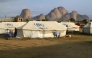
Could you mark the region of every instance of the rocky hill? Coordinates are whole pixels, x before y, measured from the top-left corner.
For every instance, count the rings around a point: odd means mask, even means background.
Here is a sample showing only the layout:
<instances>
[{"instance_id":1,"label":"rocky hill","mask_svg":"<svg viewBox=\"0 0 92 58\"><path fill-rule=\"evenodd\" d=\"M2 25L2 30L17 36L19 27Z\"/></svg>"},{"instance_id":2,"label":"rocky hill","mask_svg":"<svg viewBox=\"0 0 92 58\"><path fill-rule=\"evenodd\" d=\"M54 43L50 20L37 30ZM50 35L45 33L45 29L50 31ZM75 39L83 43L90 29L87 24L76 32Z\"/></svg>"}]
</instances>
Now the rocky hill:
<instances>
[{"instance_id":1,"label":"rocky hill","mask_svg":"<svg viewBox=\"0 0 92 58\"><path fill-rule=\"evenodd\" d=\"M61 20L65 21L71 18L73 18L77 21L82 21L84 19L88 19L90 18L86 15L82 15L77 12L78 11L73 11L69 13L68 12L64 7L58 7L56 8L55 8L48 13L47 15L41 14L34 17L33 18L34 20L40 20L45 19L45 15L49 20L50 21L56 21ZM30 10L28 9L23 9L20 15L21 17L25 19L29 19L32 18L31 16Z\"/></svg>"},{"instance_id":2,"label":"rocky hill","mask_svg":"<svg viewBox=\"0 0 92 58\"><path fill-rule=\"evenodd\" d=\"M73 18L77 21L82 21L84 19L88 19L90 18L86 15L81 15L80 13L79 15L77 11L72 11L71 13L67 13L69 12L63 7L57 7L59 8L54 8L54 9L50 11L51 12L46 15L51 21L56 20L54 21L60 20L64 20L64 21L69 19L72 18Z\"/></svg>"},{"instance_id":3,"label":"rocky hill","mask_svg":"<svg viewBox=\"0 0 92 58\"><path fill-rule=\"evenodd\" d=\"M45 19L45 15L44 14L40 14L40 15L34 17L33 19L37 20L38 21L43 21L41 20Z\"/></svg>"},{"instance_id":4,"label":"rocky hill","mask_svg":"<svg viewBox=\"0 0 92 58\"><path fill-rule=\"evenodd\" d=\"M63 18L60 19L67 20L71 18L73 18L77 21L81 21L85 19L88 19L89 21L89 17L87 15L83 15L79 14L78 13L77 11L73 11L70 13L68 13L61 17Z\"/></svg>"},{"instance_id":5,"label":"rocky hill","mask_svg":"<svg viewBox=\"0 0 92 58\"><path fill-rule=\"evenodd\" d=\"M54 8L54 9L50 11L51 12L46 15L51 21L55 20L55 21L60 19L61 18L66 14L68 13L66 9L63 7L57 7L59 8Z\"/></svg>"},{"instance_id":6,"label":"rocky hill","mask_svg":"<svg viewBox=\"0 0 92 58\"><path fill-rule=\"evenodd\" d=\"M33 18L31 17L31 13L29 9L23 9L20 15L23 19L24 17L24 20Z\"/></svg>"}]
</instances>

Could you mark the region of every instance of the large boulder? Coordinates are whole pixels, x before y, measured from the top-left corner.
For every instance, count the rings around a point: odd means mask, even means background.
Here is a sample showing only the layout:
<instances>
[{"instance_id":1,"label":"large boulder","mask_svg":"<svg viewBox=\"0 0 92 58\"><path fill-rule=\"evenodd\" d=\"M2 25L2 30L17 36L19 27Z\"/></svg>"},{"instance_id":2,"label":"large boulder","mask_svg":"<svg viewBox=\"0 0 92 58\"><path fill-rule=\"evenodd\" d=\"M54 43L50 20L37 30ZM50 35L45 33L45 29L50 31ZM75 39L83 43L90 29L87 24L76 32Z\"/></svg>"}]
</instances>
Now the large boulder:
<instances>
[{"instance_id":1,"label":"large boulder","mask_svg":"<svg viewBox=\"0 0 92 58\"><path fill-rule=\"evenodd\" d=\"M47 17L51 20L56 20L62 17L62 15L58 9L59 8L55 8L52 10L51 11L48 15L47 13Z\"/></svg>"},{"instance_id":2,"label":"large boulder","mask_svg":"<svg viewBox=\"0 0 92 58\"><path fill-rule=\"evenodd\" d=\"M71 15L71 13L68 13L62 16L62 20L65 21L69 19L70 19Z\"/></svg>"},{"instance_id":3,"label":"large boulder","mask_svg":"<svg viewBox=\"0 0 92 58\"><path fill-rule=\"evenodd\" d=\"M40 15L34 17L33 19L35 20L42 21L44 18L45 20L45 15L44 14L40 14Z\"/></svg>"},{"instance_id":4,"label":"large boulder","mask_svg":"<svg viewBox=\"0 0 92 58\"><path fill-rule=\"evenodd\" d=\"M63 7L56 7L58 8L54 8L54 9L50 11L51 12L46 15L50 21L56 21L61 20L65 21L71 19L69 18L74 18L76 22L77 21L82 21L84 19L89 19L87 20L91 19L86 15L81 15L77 13L79 12L75 11L70 12L72 13L68 13L68 11Z\"/></svg>"},{"instance_id":5,"label":"large boulder","mask_svg":"<svg viewBox=\"0 0 92 58\"><path fill-rule=\"evenodd\" d=\"M58 9L62 15L64 15L69 12L63 7L58 7Z\"/></svg>"},{"instance_id":6,"label":"large boulder","mask_svg":"<svg viewBox=\"0 0 92 58\"><path fill-rule=\"evenodd\" d=\"M71 17L69 18L75 18L73 19L77 20L77 15L78 15L77 11L72 11L70 15Z\"/></svg>"},{"instance_id":7,"label":"large boulder","mask_svg":"<svg viewBox=\"0 0 92 58\"><path fill-rule=\"evenodd\" d=\"M49 21L55 21L64 20L65 21L71 19L69 18L74 18L76 22L77 21L82 21L84 19L90 19L87 15L83 15L79 14L78 13L77 11L73 11L69 13L68 12L64 7L59 7L52 9L46 16L43 14L38 15L34 17L32 18L36 20L40 20L40 21L44 19L45 19L45 17L49 19ZM31 16L30 10L28 9L23 9L20 15L22 18L26 19L30 19L30 21L32 17Z\"/></svg>"},{"instance_id":8,"label":"large boulder","mask_svg":"<svg viewBox=\"0 0 92 58\"><path fill-rule=\"evenodd\" d=\"M29 9L23 9L20 15L23 19L24 17L24 20L33 18L31 17L31 13Z\"/></svg>"},{"instance_id":9,"label":"large boulder","mask_svg":"<svg viewBox=\"0 0 92 58\"><path fill-rule=\"evenodd\" d=\"M82 15L78 14L77 16L77 20L75 21L81 21L85 19L88 19L89 21L89 17L86 15Z\"/></svg>"}]
</instances>

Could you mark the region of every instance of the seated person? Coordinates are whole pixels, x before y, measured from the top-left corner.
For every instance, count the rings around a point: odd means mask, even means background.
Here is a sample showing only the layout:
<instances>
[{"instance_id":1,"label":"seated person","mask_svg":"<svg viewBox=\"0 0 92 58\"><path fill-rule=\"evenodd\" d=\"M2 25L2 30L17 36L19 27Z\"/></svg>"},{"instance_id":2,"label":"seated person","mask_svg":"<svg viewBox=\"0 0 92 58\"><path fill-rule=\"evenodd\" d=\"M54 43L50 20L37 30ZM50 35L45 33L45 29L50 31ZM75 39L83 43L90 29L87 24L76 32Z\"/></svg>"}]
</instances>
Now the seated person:
<instances>
[{"instance_id":1,"label":"seated person","mask_svg":"<svg viewBox=\"0 0 92 58\"><path fill-rule=\"evenodd\" d=\"M11 29L8 34L8 38L12 38L13 36L13 31Z\"/></svg>"}]
</instances>

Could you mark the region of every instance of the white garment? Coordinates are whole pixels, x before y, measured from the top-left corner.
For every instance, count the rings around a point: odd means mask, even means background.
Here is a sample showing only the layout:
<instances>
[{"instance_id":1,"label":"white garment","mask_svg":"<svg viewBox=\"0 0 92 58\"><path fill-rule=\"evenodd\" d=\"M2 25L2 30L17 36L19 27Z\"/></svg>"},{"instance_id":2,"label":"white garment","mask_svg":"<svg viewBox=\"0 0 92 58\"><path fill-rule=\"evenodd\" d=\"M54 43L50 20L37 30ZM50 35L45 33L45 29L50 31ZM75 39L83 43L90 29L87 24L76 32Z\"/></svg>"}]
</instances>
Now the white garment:
<instances>
[{"instance_id":1,"label":"white garment","mask_svg":"<svg viewBox=\"0 0 92 58\"><path fill-rule=\"evenodd\" d=\"M60 31L56 31L57 37L60 36Z\"/></svg>"}]
</instances>

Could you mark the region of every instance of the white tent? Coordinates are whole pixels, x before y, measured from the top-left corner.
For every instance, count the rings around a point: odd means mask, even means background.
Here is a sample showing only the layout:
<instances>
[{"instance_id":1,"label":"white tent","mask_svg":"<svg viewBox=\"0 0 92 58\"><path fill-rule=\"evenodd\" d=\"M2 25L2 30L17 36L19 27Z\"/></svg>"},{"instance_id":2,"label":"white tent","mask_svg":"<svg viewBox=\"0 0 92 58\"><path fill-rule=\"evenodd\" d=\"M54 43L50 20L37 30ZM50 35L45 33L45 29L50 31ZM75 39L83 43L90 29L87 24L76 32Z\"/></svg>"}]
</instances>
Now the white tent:
<instances>
[{"instance_id":1,"label":"white tent","mask_svg":"<svg viewBox=\"0 0 92 58\"><path fill-rule=\"evenodd\" d=\"M22 32L18 32L17 35L19 37L25 37L38 38L42 38L46 37L44 38L49 37L54 37L53 34L54 29L55 30L59 30L61 33L60 37L61 36L65 36L66 34L66 30L67 28L65 26L61 25L55 21L29 21L25 26L17 28L19 29L17 30Z\"/></svg>"},{"instance_id":2,"label":"white tent","mask_svg":"<svg viewBox=\"0 0 92 58\"><path fill-rule=\"evenodd\" d=\"M61 22L61 24L67 27L68 31L79 31L79 26L76 25L72 22Z\"/></svg>"},{"instance_id":3,"label":"white tent","mask_svg":"<svg viewBox=\"0 0 92 58\"><path fill-rule=\"evenodd\" d=\"M90 34L92 34L92 22L88 23L83 27L83 33Z\"/></svg>"},{"instance_id":4,"label":"white tent","mask_svg":"<svg viewBox=\"0 0 92 58\"><path fill-rule=\"evenodd\" d=\"M26 22L0 22L0 34L6 34L8 30L9 29L14 30L15 26L17 28L26 24Z\"/></svg>"}]
</instances>

